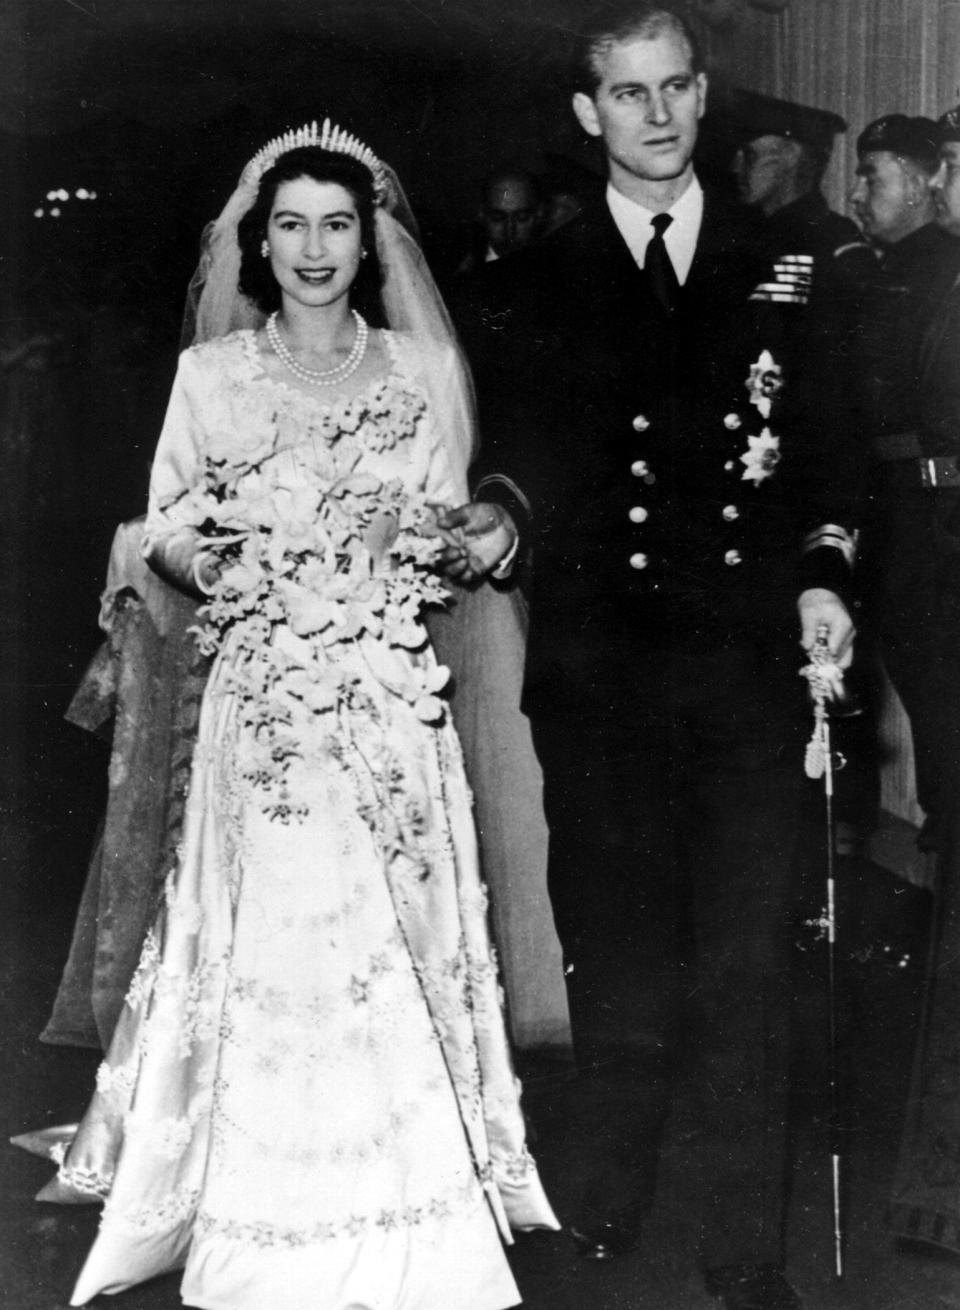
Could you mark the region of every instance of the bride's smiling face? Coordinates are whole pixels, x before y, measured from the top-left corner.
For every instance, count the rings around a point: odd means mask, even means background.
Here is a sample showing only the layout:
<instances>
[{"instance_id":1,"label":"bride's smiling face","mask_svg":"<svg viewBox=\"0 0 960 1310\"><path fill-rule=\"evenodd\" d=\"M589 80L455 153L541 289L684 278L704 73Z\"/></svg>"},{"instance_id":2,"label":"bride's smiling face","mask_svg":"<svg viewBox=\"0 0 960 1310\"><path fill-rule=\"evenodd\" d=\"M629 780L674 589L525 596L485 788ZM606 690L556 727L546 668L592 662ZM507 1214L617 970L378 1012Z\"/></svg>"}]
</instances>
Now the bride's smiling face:
<instances>
[{"instance_id":1,"label":"bride's smiling face","mask_svg":"<svg viewBox=\"0 0 960 1310\"><path fill-rule=\"evenodd\" d=\"M346 297L358 271L362 254L361 224L355 200L347 189L337 183L318 182L308 176L284 182L277 189L267 226L270 265L285 298L310 308L331 305Z\"/></svg>"}]
</instances>

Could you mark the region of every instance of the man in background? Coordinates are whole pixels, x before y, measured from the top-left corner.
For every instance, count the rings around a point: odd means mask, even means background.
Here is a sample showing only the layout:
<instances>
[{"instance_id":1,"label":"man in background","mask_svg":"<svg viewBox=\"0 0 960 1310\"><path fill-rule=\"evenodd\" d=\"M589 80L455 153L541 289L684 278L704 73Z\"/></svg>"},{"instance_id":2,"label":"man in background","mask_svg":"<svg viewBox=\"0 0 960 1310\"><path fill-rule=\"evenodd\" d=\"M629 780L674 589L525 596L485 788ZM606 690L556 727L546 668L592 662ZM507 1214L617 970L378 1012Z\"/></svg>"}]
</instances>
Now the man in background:
<instances>
[{"instance_id":1,"label":"man in background","mask_svg":"<svg viewBox=\"0 0 960 1310\"><path fill-rule=\"evenodd\" d=\"M798 348L816 351L808 371L822 382L824 370L849 357L850 337L857 327L859 305L865 286L876 272L876 259L854 221L830 210L820 186L831 157L835 136L846 129L845 120L832 112L742 90L734 92L727 111L738 145L731 165L742 201L763 213L776 259L774 280L755 289L754 298L779 303L792 302L809 307L809 313L797 317L806 335Z\"/></svg>"},{"instance_id":2,"label":"man in background","mask_svg":"<svg viewBox=\"0 0 960 1310\"><path fill-rule=\"evenodd\" d=\"M937 127L931 119L891 113L868 125L858 139L857 179L851 197L854 210L880 257L879 273L865 301L858 384L859 425L868 473L868 519L864 526L861 571L866 606L885 666L910 719L914 745L918 799L927 817L920 843L926 849L936 848L938 822L947 809L957 810L957 797L943 794L941 768L947 719L941 653L951 634L940 626L942 546L937 536L945 508L957 497L960 480L954 461L958 439L955 414L932 424L928 339L960 267L960 243L936 222L935 178L940 168ZM952 361L939 386L956 376L956 363Z\"/></svg>"},{"instance_id":3,"label":"man in background","mask_svg":"<svg viewBox=\"0 0 960 1310\"><path fill-rule=\"evenodd\" d=\"M881 465L881 535L891 534L882 561L881 621L885 624L885 659L909 713L918 763L918 796L928 816L922 840L936 853L935 909L923 1027L917 1050L911 1098L894 1181L889 1220L897 1235L960 1254L960 466L960 105L942 116L935 127L940 160L932 178L935 228L921 227L914 236L920 270L930 269L920 286L923 299L915 306L912 342L895 339L893 349L913 347L904 361L900 389L913 402L910 411L901 400L894 416L903 428L882 434L892 457ZM890 293L896 306L909 297L913 259L897 260L896 276L904 291Z\"/></svg>"},{"instance_id":4,"label":"man in background","mask_svg":"<svg viewBox=\"0 0 960 1310\"><path fill-rule=\"evenodd\" d=\"M526 170L509 168L499 170L488 177L484 183L478 219L477 243L457 267L458 276L474 273L485 264L515 253L536 239L543 227L544 209L540 183L534 174Z\"/></svg>"},{"instance_id":5,"label":"man in background","mask_svg":"<svg viewBox=\"0 0 960 1310\"><path fill-rule=\"evenodd\" d=\"M746 91L736 91L728 108L740 143L733 158L733 171L743 203L757 207L768 219L779 249L808 253L827 265L845 258L849 249L862 253L865 242L853 221L831 211L821 191L821 182L831 156L835 136L845 131L847 123L835 113Z\"/></svg>"}]
</instances>

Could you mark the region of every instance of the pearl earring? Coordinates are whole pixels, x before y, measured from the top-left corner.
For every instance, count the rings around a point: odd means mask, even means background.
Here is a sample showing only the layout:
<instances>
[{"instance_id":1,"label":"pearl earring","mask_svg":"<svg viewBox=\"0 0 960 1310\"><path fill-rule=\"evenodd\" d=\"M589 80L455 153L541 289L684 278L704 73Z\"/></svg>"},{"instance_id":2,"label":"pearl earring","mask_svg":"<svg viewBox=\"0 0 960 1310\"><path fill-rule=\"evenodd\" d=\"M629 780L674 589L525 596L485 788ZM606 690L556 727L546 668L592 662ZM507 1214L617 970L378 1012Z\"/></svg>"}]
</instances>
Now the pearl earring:
<instances>
[{"instance_id":1,"label":"pearl earring","mask_svg":"<svg viewBox=\"0 0 960 1310\"><path fill-rule=\"evenodd\" d=\"M362 248L360 253L361 259L367 258L368 252L365 248Z\"/></svg>"},{"instance_id":2,"label":"pearl earring","mask_svg":"<svg viewBox=\"0 0 960 1310\"><path fill-rule=\"evenodd\" d=\"M268 258L270 253L268 241L265 238L262 242L260 252L262 258Z\"/></svg>"}]
</instances>

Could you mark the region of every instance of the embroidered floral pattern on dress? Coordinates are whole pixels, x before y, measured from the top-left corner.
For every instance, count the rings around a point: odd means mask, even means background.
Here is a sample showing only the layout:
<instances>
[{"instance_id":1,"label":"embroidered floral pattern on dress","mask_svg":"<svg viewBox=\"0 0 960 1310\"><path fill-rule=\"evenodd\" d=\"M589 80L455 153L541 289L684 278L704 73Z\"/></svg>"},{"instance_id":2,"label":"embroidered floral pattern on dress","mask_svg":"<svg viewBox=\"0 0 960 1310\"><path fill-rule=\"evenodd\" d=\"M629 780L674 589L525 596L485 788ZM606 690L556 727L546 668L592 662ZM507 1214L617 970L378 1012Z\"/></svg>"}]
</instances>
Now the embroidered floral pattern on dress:
<instances>
[{"instance_id":1,"label":"embroidered floral pattern on dress","mask_svg":"<svg viewBox=\"0 0 960 1310\"><path fill-rule=\"evenodd\" d=\"M147 1233L156 1234L167 1233L193 1216L199 1201L200 1189L183 1184L177 1187L158 1205L123 1209L108 1198L104 1208L104 1216Z\"/></svg>"},{"instance_id":2,"label":"embroidered floral pattern on dress","mask_svg":"<svg viewBox=\"0 0 960 1310\"><path fill-rule=\"evenodd\" d=\"M202 908L198 902L186 899L178 893L175 876L172 872L166 877L164 889L164 896L165 902L171 915L176 915L184 931L190 934L197 934L203 922L203 913Z\"/></svg>"},{"instance_id":3,"label":"embroidered floral pattern on dress","mask_svg":"<svg viewBox=\"0 0 960 1310\"><path fill-rule=\"evenodd\" d=\"M63 1166L58 1170L57 1177L59 1182L79 1193L104 1199L110 1194L114 1175L104 1176L95 1171L91 1171L78 1167Z\"/></svg>"},{"instance_id":4,"label":"embroidered floral pattern on dress","mask_svg":"<svg viewBox=\"0 0 960 1310\"><path fill-rule=\"evenodd\" d=\"M202 960L185 975L172 974L160 968L155 974L152 991L153 1003L140 1031L139 1050L144 1056L156 1035L176 1031L180 1057L185 1058L190 1055L196 1043L209 1040L218 1034L222 1005L223 976L229 961L229 953L217 960Z\"/></svg>"},{"instance_id":5,"label":"embroidered floral pattern on dress","mask_svg":"<svg viewBox=\"0 0 960 1310\"><path fill-rule=\"evenodd\" d=\"M142 1008L151 995L160 959L160 950L158 938L152 926L147 932L137 967L125 998L125 1004L132 1009Z\"/></svg>"},{"instance_id":6,"label":"embroidered floral pattern on dress","mask_svg":"<svg viewBox=\"0 0 960 1310\"><path fill-rule=\"evenodd\" d=\"M536 1173L536 1165L532 1155L525 1149L520 1153L507 1156L494 1155L491 1162L493 1176L515 1185L524 1183L532 1175Z\"/></svg>"},{"instance_id":7,"label":"embroidered floral pattern on dress","mask_svg":"<svg viewBox=\"0 0 960 1310\"><path fill-rule=\"evenodd\" d=\"M433 1220L449 1218L456 1213L473 1209L482 1202L482 1195L474 1179L467 1184L445 1195L429 1199L421 1205L409 1205L399 1208L386 1208L368 1215L350 1215L346 1220L338 1217L329 1221L319 1221L307 1227L299 1228L284 1227L264 1222L246 1222L214 1216L201 1210L196 1217L195 1227L203 1237L214 1233L228 1241L261 1248L278 1247L297 1248L346 1237L353 1239L377 1229L388 1232L419 1227Z\"/></svg>"},{"instance_id":8,"label":"embroidered floral pattern on dress","mask_svg":"<svg viewBox=\"0 0 960 1310\"><path fill-rule=\"evenodd\" d=\"M221 1005L220 991L213 988L214 981L225 966L226 960L199 964L187 980L182 1000L179 1006L181 1028L179 1046L181 1057L190 1055L195 1043L209 1040L218 1034Z\"/></svg>"},{"instance_id":9,"label":"embroidered floral pattern on dress","mask_svg":"<svg viewBox=\"0 0 960 1310\"><path fill-rule=\"evenodd\" d=\"M98 1068L96 1076L96 1088L101 1096L122 1102L128 1101L135 1087L138 1070L137 1065L130 1065L114 1068L107 1061L103 1061Z\"/></svg>"},{"instance_id":10,"label":"embroidered floral pattern on dress","mask_svg":"<svg viewBox=\"0 0 960 1310\"><path fill-rule=\"evenodd\" d=\"M128 1134L142 1132L151 1150L162 1158L173 1161L178 1160L190 1143L198 1115L180 1118L169 1116L156 1121L140 1122L135 1114L128 1114L125 1119L125 1130Z\"/></svg>"},{"instance_id":11,"label":"embroidered floral pattern on dress","mask_svg":"<svg viewBox=\"0 0 960 1310\"><path fill-rule=\"evenodd\" d=\"M65 1163L67 1155L68 1143L62 1141L54 1144L49 1151L50 1158L58 1165L57 1179L63 1186L83 1195L102 1199L108 1196L113 1182L113 1173L82 1166L71 1166Z\"/></svg>"}]
</instances>

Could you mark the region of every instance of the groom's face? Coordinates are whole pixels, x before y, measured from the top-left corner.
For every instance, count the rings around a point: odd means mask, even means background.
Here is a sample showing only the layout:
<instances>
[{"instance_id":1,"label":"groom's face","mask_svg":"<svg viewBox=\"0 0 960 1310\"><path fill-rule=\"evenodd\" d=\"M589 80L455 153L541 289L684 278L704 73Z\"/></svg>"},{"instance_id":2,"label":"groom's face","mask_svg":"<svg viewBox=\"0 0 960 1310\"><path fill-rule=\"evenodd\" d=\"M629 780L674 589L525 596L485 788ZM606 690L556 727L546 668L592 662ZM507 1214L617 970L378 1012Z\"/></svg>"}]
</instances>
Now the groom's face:
<instances>
[{"instance_id":1,"label":"groom's face","mask_svg":"<svg viewBox=\"0 0 960 1310\"><path fill-rule=\"evenodd\" d=\"M603 139L613 182L621 172L650 181L680 177L689 167L705 103L706 75L694 72L690 47L680 32L665 28L651 38L638 37L612 44L595 58L600 81L592 96L578 91L573 100L574 110L585 131Z\"/></svg>"}]
</instances>

